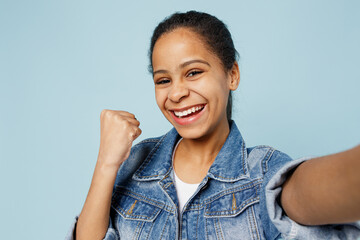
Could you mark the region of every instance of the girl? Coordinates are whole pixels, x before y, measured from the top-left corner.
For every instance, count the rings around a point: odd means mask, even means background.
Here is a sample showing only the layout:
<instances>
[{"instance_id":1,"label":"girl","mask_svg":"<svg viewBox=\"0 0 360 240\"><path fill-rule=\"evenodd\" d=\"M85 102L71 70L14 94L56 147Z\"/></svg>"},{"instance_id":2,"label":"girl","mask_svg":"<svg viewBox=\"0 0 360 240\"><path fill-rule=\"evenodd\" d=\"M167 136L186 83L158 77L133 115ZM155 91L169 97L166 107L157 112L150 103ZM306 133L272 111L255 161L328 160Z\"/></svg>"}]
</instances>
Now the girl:
<instances>
[{"instance_id":1,"label":"girl","mask_svg":"<svg viewBox=\"0 0 360 240\"><path fill-rule=\"evenodd\" d=\"M355 221L360 219L360 146L342 153L319 158L293 160L284 153L267 146L247 148L235 123L231 119L231 92L238 87L240 76L235 50L230 33L222 22L209 14L192 11L185 13L176 13L159 24L153 34L150 47L150 70L153 76L157 105L174 128L164 136L145 140L131 148L133 142L141 133L140 124L133 114L122 111L103 110L101 114L101 131L99 155L90 189L82 211L70 232L68 239L128 239L341 239L357 239L360 235L360 227Z\"/></svg>"}]
</instances>

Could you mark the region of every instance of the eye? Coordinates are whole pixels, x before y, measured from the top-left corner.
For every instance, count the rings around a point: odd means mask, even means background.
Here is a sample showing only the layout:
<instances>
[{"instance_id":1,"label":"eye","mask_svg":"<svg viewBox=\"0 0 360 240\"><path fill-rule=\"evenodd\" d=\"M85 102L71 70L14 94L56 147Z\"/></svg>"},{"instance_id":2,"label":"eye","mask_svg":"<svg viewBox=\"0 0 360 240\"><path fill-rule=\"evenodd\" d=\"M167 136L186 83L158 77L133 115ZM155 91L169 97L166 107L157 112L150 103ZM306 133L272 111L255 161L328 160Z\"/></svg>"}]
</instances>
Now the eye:
<instances>
[{"instance_id":1,"label":"eye","mask_svg":"<svg viewBox=\"0 0 360 240\"><path fill-rule=\"evenodd\" d=\"M194 76L202 73L204 71L198 70L193 70L189 72L187 76L189 77L193 77Z\"/></svg>"},{"instance_id":2,"label":"eye","mask_svg":"<svg viewBox=\"0 0 360 240\"><path fill-rule=\"evenodd\" d=\"M156 81L155 84L157 85L161 85L169 83L171 81L168 79L160 79Z\"/></svg>"}]
</instances>

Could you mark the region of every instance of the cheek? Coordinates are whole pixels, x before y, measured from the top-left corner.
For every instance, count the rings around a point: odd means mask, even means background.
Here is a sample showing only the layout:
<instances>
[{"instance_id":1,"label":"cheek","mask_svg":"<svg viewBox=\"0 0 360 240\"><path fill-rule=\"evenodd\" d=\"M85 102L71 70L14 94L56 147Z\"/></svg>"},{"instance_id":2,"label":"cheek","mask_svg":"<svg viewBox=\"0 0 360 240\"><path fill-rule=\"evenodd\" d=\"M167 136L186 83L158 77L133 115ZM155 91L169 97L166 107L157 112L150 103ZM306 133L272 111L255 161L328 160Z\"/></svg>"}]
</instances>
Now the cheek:
<instances>
[{"instance_id":1,"label":"cheek","mask_svg":"<svg viewBox=\"0 0 360 240\"><path fill-rule=\"evenodd\" d=\"M193 90L203 94L206 98L212 99L215 100L216 98L216 102L221 101L222 101L224 98L227 103L228 92L229 94L229 89L226 83L226 79L219 77L220 78L208 79L206 81L202 81L197 84L193 86Z\"/></svg>"},{"instance_id":2,"label":"cheek","mask_svg":"<svg viewBox=\"0 0 360 240\"><path fill-rule=\"evenodd\" d=\"M155 94L156 102L161 111L163 111L165 107L166 95L167 94L163 91L159 90L155 90Z\"/></svg>"}]
</instances>

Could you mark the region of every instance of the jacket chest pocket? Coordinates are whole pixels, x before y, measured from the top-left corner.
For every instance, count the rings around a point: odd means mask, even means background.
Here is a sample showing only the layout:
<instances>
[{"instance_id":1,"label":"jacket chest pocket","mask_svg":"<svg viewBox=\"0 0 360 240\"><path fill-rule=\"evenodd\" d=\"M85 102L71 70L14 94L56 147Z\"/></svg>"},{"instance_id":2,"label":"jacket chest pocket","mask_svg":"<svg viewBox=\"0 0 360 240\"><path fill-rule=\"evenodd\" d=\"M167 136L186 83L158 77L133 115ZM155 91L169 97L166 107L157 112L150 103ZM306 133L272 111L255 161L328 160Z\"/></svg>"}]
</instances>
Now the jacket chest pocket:
<instances>
[{"instance_id":1,"label":"jacket chest pocket","mask_svg":"<svg viewBox=\"0 0 360 240\"><path fill-rule=\"evenodd\" d=\"M119 234L121 239L151 239L161 233L166 226L167 216L169 213L163 210L164 205L163 204L129 192L123 192L115 195L113 199L112 210L113 214L112 219ZM161 239L161 235L156 239Z\"/></svg>"},{"instance_id":2,"label":"jacket chest pocket","mask_svg":"<svg viewBox=\"0 0 360 240\"><path fill-rule=\"evenodd\" d=\"M206 206L204 216L205 230L207 235L207 239L261 239L263 238L259 228L258 204L259 200L259 192L260 184L250 186L249 188L241 187L227 190L213 197Z\"/></svg>"}]
</instances>

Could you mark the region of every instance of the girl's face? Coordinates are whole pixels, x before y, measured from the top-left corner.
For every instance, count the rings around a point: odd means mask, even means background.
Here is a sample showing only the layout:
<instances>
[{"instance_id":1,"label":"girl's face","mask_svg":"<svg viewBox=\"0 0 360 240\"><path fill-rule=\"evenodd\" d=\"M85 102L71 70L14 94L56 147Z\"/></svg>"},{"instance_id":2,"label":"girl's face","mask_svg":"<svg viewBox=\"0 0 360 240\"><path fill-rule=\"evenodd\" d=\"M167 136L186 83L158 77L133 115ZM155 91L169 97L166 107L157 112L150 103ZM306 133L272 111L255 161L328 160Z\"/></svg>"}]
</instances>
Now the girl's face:
<instances>
[{"instance_id":1,"label":"girl's face","mask_svg":"<svg viewBox=\"0 0 360 240\"><path fill-rule=\"evenodd\" d=\"M237 63L235 63L232 70L225 72L222 64L219 58L207 49L205 44L199 35L188 29L184 28L179 28L171 32L165 34L160 37L155 44L152 57L153 71L153 77L155 85L155 93L157 104L164 115L183 138L198 139L209 136L219 131L228 131L228 125L226 113L226 109L229 91L237 88L239 81L239 72Z\"/></svg>"}]
</instances>

